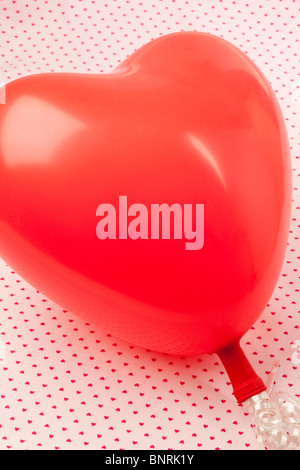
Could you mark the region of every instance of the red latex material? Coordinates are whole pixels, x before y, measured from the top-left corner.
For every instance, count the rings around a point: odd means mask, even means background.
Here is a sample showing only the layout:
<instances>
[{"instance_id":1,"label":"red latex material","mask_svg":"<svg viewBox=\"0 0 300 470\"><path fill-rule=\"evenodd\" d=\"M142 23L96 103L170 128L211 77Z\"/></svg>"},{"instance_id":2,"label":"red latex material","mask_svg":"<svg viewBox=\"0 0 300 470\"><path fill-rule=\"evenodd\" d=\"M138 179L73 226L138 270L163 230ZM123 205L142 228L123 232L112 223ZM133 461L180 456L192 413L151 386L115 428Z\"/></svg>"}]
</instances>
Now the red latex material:
<instances>
[{"instance_id":1,"label":"red latex material","mask_svg":"<svg viewBox=\"0 0 300 470\"><path fill-rule=\"evenodd\" d=\"M64 307L105 328L114 335L141 346L172 354L192 354L218 351L239 340L260 315L272 293L281 270L289 229L291 198L291 175L289 150L284 122L274 94L264 76L242 52L222 39L202 33L178 33L157 39L141 48L110 74L100 75L68 74L41 74L22 78L6 85L6 104L0 106L0 255L31 284ZM96 235L96 208L103 203L118 205L119 195L127 195L129 204L142 203L148 207L154 203L205 204L205 246L199 251L185 251L184 240L99 240Z\"/></svg>"},{"instance_id":2,"label":"red latex material","mask_svg":"<svg viewBox=\"0 0 300 470\"><path fill-rule=\"evenodd\" d=\"M267 389L260 377L256 374L238 343L234 343L217 352L229 376L233 388L233 392L238 402L241 403L252 396Z\"/></svg>"}]
</instances>

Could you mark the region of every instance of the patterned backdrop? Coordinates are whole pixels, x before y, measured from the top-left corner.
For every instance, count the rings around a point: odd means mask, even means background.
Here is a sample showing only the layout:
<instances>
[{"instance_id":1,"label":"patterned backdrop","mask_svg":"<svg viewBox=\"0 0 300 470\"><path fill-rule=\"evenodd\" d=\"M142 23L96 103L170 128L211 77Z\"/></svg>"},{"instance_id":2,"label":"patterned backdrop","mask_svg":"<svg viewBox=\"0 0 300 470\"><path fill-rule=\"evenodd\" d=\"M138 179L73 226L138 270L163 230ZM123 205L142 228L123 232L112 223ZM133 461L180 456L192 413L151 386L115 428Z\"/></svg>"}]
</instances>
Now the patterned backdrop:
<instances>
[{"instance_id":1,"label":"patterned backdrop","mask_svg":"<svg viewBox=\"0 0 300 470\"><path fill-rule=\"evenodd\" d=\"M0 259L0 448L10 449L259 449L246 408L236 404L228 378L217 356L173 357L136 347L119 340L83 321L46 298L29 285ZM275 361L281 361L274 388L299 397L300 389L299 355L294 347L300 340L299 319L300 315L299 274L300 242L300 180L299 137L300 85L299 58L300 4L295 0L212 1L158 0L66 0L59 2L55 0L0 0L0 81L4 82L29 74L41 72L80 72L93 73L108 72L140 46L163 34L185 30L208 32L227 39L244 51L261 69L275 91L286 119L292 156L293 180L293 210L289 241L282 273L269 304L260 318L242 341L246 353L258 374L267 381Z\"/></svg>"}]
</instances>

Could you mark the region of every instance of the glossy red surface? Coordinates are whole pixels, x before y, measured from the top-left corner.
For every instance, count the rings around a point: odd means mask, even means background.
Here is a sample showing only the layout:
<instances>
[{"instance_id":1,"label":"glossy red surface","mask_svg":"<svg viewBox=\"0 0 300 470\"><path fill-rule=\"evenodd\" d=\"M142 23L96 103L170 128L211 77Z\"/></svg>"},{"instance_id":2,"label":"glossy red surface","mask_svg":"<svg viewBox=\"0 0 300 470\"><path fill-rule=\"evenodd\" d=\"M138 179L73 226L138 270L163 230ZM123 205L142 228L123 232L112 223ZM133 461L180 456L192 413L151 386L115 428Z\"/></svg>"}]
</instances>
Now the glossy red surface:
<instances>
[{"instance_id":1,"label":"glossy red surface","mask_svg":"<svg viewBox=\"0 0 300 470\"><path fill-rule=\"evenodd\" d=\"M188 354L214 352L239 340L263 311L272 293L281 269L289 230L291 197L291 175L289 149L284 122L274 94L264 76L242 52L222 39L202 33L177 33L152 41L132 55L111 74L99 75L67 74L41 74L22 78L6 85L6 104L0 106L0 255L31 284L62 306L105 328L113 335L142 346L173 354ZM127 195L129 204L141 203L149 207L155 203L204 204L204 247L196 251L185 250L185 240L108 240L99 240L96 235L96 208L103 203L118 205L119 195Z\"/></svg>"}]
</instances>

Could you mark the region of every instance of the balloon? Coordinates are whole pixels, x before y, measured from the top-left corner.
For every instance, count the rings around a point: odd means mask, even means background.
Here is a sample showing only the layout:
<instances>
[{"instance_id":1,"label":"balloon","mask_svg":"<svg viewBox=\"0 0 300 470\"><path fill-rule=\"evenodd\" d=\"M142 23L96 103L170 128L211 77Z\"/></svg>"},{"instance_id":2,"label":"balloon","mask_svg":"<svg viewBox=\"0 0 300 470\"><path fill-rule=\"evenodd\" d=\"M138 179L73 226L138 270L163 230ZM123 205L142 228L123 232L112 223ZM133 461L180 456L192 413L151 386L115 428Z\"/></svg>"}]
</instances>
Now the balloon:
<instances>
[{"instance_id":1,"label":"balloon","mask_svg":"<svg viewBox=\"0 0 300 470\"><path fill-rule=\"evenodd\" d=\"M261 314L273 291L281 269L287 241L291 206L291 173L289 147L283 118L273 91L264 76L246 55L225 40L207 34L186 31L161 37L147 44L129 57L110 74L91 74L49 73L27 76L6 85L6 104L0 106L0 255L27 281L62 306L107 330L115 336L144 347L171 354L218 353L228 370L234 386L239 400L244 399L251 387L263 389L264 385L254 374L238 345L240 340Z\"/></svg>"}]
</instances>

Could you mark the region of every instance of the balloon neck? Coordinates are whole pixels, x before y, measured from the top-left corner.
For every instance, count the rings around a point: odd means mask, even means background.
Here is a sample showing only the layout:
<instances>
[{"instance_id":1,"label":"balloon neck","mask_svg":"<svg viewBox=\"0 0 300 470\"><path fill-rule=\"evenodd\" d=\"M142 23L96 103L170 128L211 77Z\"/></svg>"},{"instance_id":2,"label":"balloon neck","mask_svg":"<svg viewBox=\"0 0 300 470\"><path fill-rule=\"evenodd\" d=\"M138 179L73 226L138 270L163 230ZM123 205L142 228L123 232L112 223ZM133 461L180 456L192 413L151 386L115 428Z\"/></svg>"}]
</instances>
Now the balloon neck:
<instances>
[{"instance_id":1,"label":"balloon neck","mask_svg":"<svg viewBox=\"0 0 300 470\"><path fill-rule=\"evenodd\" d=\"M238 403L241 403L253 396L266 390L266 387L262 380L255 372L240 346L239 343L234 343L218 351L218 354L227 372L233 388L233 393L236 398Z\"/></svg>"}]
</instances>

